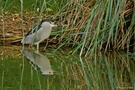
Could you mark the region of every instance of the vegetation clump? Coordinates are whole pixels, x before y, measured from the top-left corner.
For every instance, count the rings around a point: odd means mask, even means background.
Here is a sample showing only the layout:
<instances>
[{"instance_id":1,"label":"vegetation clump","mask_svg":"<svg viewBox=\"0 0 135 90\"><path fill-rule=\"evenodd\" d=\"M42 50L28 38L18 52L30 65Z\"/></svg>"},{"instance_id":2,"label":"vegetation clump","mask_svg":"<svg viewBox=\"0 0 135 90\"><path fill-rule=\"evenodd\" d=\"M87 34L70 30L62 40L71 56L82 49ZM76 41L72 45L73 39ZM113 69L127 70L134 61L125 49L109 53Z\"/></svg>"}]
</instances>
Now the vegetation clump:
<instances>
[{"instance_id":1,"label":"vegetation clump","mask_svg":"<svg viewBox=\"0 0 135 90\"><path fill-rule=\"evenodd\" d=\"M39 5L38 1L36 1L33 5L34 9L34 13L33 11L28 13L28 11L26 14L21 12L18 16L20 16L19 19L21 23L23 19L23 34L29 30L29 28L36 24L32 21L36 21L42 18L48 17L53 17L53 18L59 25L59 27L54 31L53 32L51 37L57 45L56 51L57 49L67 46L73 49L70 53L80 52L80 56L83 55L87 56L90 53L95 53L100 50L101 51L114 50L118 50L135 51L135 22L134 24L135 18L135 2L132 0L68 0L64 1L62 0L58 2L54 2L53 1L53 5L51 4L52 2L47 2L43 1L43 3L39 3L42 5ZM9 25L5 25L9 19L7 21L6 18L6 14L4 14L4 18L2 13L1 15L1 20L4 20L0 23L3 28L2 27L0 28L3 33L8 29ZM20 33L22 36L22 32L20 32L22 28L22 27L18 26L11 26L17 29ZM26 8L21 6L23 10ZM18 42L20 40L20 36L19 38ZM23 13L23 17L21 17L22 15ZM15 20L15 18L13 19L11 20ZM2 32L1 35L3 35ZM36 11L38 10L39 12ZM33 17L35 18L30 18Z\"/></svg>"}]
</instances>

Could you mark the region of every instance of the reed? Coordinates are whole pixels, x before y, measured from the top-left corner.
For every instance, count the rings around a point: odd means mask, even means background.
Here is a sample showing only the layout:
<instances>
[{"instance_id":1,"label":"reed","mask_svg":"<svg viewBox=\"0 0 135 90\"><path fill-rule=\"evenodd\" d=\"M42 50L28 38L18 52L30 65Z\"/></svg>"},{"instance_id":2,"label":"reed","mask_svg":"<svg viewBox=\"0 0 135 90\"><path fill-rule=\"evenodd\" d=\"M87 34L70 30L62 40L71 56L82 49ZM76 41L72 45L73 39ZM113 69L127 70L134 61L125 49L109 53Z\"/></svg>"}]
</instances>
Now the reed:
<instances>
[{"instance_id":1,"label":"reed","mask_svg":"<svg viewBox=\"0 0 135 90\"><path fill-rule=\"evenodd\" d=\"M133 51L133 48L135 44L133 40L134 40L135 33L134 28L134 18L135 14L133 8L133 3L132 3L128 0L117 0L119 1L114 0L110 0L106 1L107 0L93 1L95 0L89 1L83 1L85 0L75 1L71 0L65 5L64 9L62 8L60 12L54 18L58 18L62 25L60 36L60 43L57 49L62 46L68 46L73 47L72 53L78 52L79 51L80 52L80 56L84 55L86 56L90 54L88 53L93 53L93 54L99 51L105 51L105 52L109 50L120 50L122 49L127 51L128 52L131 48Z\"/></svg>"},{"instance_id":2,"label":"reed","mask_svg":"<svg viewBox=\"0 0 135 90\"><path fill-rule=\"evenodd\" d=\"M42 19L46 17L53 17L54 20L58 23L60 27L57 28L57 30L53 31L51 35L57 39L57 48L53 51L57 51L61 48L66 47L73 49L69 52L73 54L78 52L80 56L86 56L90 54L95 54L99 51L103 51L106 52L109 50L124 50L128 52L130 51L134 51L135 49L135 36L134 23L135 19L134 2L130 0L95 0L49 0L51 1L41 0L39 1L37 0L33 1L27 1L29 2L24 1L24 5L20 7L21 9L21 18L25 17L24 12L25 10L28 11L32 12L32 15L28 17L35 17L37 18L32 21L32 26L36 25L34 20L39 21ZM15 1L11 1L13 2L8 6L1 6L1 7L3 14L1 14L2 18L4 18L4 11L11 7L11 5L15 3ZM5 1L8 1L1 5L8 5L5 3L9 3L9 1L7 0ZM24 35L23 26L22 28L23 33ZM32 5L27 5L29 3ZM27 23L31 23L30 21ZM4 32L4 28L3 28L3 32ZM5 27L4 25L2 26Z\"/></svg>"}]
</instances>

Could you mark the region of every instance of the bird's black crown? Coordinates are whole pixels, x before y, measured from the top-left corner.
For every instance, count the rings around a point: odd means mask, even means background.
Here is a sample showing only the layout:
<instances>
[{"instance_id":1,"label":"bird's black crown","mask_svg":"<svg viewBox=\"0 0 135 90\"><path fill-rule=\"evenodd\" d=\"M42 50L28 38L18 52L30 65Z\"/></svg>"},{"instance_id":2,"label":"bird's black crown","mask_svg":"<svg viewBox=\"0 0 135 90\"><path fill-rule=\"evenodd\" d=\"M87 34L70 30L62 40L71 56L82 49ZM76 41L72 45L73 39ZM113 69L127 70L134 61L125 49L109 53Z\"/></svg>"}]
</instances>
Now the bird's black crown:
<instances>
[{"instance_id":1,"label":"bird's black crown","mask_svg":"<svg viewBox=\"0 0 135 90\"><path fill-rule=\"evenodd\" d=\"M44 22L53 22L55 21L49 18L41 21Z\"/></svg>"}]
</instances>

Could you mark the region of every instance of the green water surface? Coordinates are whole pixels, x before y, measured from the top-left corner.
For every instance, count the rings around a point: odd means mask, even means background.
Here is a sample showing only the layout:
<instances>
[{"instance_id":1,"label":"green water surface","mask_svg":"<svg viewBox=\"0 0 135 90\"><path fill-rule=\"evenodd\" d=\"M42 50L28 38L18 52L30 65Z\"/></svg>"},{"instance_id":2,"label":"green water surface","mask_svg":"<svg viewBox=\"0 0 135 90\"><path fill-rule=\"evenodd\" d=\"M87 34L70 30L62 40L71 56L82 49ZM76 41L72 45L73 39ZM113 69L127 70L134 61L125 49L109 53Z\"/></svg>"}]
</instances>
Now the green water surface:
<instances>
[{"instance_id":1,"label":"green water surface","mask_svg":"<svg viewBox=\"0 0 135 90\"><path fill-rule=\"evenodd\" d=\"M87 57L82 57L82 58L76 55L68 55L66 51L62 50L59 51L54 53L53 50L46 50L46 52L40 52L42 51L37 52L36 50L28 49L20 50L20 48L18 48L12 49L12 47L2 50L3 47L0 47L1 48L0 53L0 85L0 90L130 90L134 89L135 83L135 53L128 53L128 54L122 51L120 52L109 52L104 54L100 52L95 57L95 55ZM4 53L8 51L6 50L10 50L7 52L11 53L10 55Z\"/></svg>"}]
</instances>

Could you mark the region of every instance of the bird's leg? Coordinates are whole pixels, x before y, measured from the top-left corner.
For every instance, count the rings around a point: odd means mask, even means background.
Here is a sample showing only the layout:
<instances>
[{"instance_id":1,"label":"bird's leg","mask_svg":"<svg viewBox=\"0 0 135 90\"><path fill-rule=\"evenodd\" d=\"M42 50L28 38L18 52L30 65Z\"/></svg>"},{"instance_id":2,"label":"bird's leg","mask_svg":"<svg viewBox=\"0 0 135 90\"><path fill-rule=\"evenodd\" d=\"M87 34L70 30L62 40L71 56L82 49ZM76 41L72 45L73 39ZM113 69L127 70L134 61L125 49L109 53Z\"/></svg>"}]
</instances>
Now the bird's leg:
<instances>
[{"instance_id":1,"label":"bird's leg","mask_svg":"<svg viewBox=\"0 0 135 90\"><path fill-rule=\"evenodd\" d=\"M45 51L48 44L48 38L45 46L44 49Z\"/></svg>"},{"instance_id":2,"label":"bird's leg","mask_svg":"<svg viewBox=\"0 0 135 90\"><path fill-rule=\"evenodd\" d=\"M30 44L31 49L30 47L30 49L34 50L35 48L34 49L33 44Z\"/></svg>"},{"instance_id":3,"label":"bird's leg","mask_svg":"<svg viewBox=\"0 0 135 90\"><path fill-rule=\"evenodd\" d=\"M29 48L27 49L31 49L32 48L33 50L33 44L29 44Z\"/></svg>"},{"instance_id":4,"label":"bird's leg","mask_svg":"<svg viewBox=\"0 0 135 90\"><path fill-rule=\"evenodd\" d=\"M37 44L37 50L39 50L39 44Z\"/></svg>"},{"instance_id":5,"label":"bird's leg","mask_svg":"<svg viewBox=\"0 0 135 90\"><path fill-rule=\"evenodd\" d=\"M32 46L32 44L29 44L28 48L29 50Z\"/></svg>"}]
</instances>

